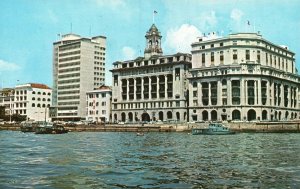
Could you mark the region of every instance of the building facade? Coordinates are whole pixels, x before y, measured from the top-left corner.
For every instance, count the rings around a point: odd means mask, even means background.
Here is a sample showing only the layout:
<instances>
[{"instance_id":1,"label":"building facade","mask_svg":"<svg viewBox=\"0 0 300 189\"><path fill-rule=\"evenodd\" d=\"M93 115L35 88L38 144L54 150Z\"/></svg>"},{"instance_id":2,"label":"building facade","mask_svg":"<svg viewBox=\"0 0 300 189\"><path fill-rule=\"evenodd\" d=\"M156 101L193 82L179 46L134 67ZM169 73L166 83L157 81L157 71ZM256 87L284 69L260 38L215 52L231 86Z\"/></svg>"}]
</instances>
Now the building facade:
<instances>
[{"instance_id":1,"label":"building facade","mask_svg":"<svg viewBox=\"0 0 300 189\"><path fill-rule=\"evenodd\" d=\"M142 121L182 121L186 120L188 113L188 105L186 99L187 98L188 84L187 79L188 71L191 67L191 55L179 53L172 55L163 55L161 47L161 39L162 37L156 26L153 24L146 34L146 47L144 53L144 57L139 57L134 60L130 60L122 62L117 62L113 63L113 69L111 70L113 79L112 94L112 122L125 122L134 123Z\"/></svg>"},{"instance_id":2,"label":"building facade","mask_svg":"<svg viewBox=\"0 0 300 189\"><path fill-rule=\"evenodd\" d=\"M86 120L95 122L100 123L106 123L111 122L111 107L112 91L110 87L104 85L93 91L89 91L86 93L87 109L87 115Z\"/></svg>"},{"instance_id":3,"label":"building facade","mask_svg":"<svg viewBox=\"0 0 300 189\"><path fill-rule=\"evenodd\" d=\"M11 115L13 114L14 106L14 88L4 88L0 90L0 106L4 107L4 115Z\"/></svg>"},{"instance_id":4,"label":"building facade","mask_svg":"<svg viewBox=\"0 0 300 189\"><path fill-rule=\"evenodd\" d=\"M76 120L85 119L86 115L86 92L96 89L105 83L105 63L106 41L106 37L100 36L89 38L82 37L75 34L66 34L58 41L53 43L53 105L51 115L54 115L53 120Z\"/></svg>"},{"instance_id":5,"label":"building facade","mask_svg":"<svg viewBox=\"0 0 300 189\"><path fill-rule=\"evenodd\" d=\"M52 89L47 86L47 85L35 83L27 83L29 84L18 85L13 89L5 90L4 88L1 92L0 102L0 106L5 106L5 115L11 115L16 114L26 116L27 120L38 121L43 121L45 120L49 121L49 108L52 103Z\"/></svg>"},{"instance_id":6,"label":"building facade","mask_svg":"<svg viewBox=\"0 0 300 189\"><path fill-rule=\"evenodd\" d=\"M276 45L264 39L260 34L254 33L239 33L235 34L231 34L227 37L210 40L205 40L205 38L199 38L199 41L192 44L192 68L189 75L189 102L190 120L197 121L218 121L225 120L256 121L272 121L298 119L300 115L299 102L299 76L296 70L295 63L295 54L283 46Z\"/></svg>"}]
</instances>

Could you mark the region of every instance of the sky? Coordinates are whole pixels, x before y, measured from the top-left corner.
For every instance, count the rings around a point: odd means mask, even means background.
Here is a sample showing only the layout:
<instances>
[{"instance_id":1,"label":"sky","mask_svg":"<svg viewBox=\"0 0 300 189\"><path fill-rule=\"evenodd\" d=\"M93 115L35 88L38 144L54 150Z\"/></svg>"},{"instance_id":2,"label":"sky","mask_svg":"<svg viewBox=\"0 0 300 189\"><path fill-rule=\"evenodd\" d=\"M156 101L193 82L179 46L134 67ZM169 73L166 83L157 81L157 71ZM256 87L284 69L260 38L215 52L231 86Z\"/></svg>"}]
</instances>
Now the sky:
<instances>
[{"instance_id":1,"label":"sky","mask_svg":"<svg viewBox=\"0 0 300 189\"><path fill-rule=\"evenodd\" d=\"M260 32L265 39L277 45L285 45L296 54L296 65L300 71L300 37L299 33L300 27L300 0L175 0L0 0L0 88L13 87L18 84L31 83L42 83L52 87L52 52L53 44L58 38L58 34L74 33L86 37L102 35L107 36L106 69L106 84L111 86L111 71L113 62L133 59L143 55L146 42L144 36L154 22L162 36L162 46L164 54L174 54L178 52L190 53L191 43L204 34L214 32L225 37L230 33L243 32ZM153 11L158 12L153 19Z\"/></svg>"}]
</instances>

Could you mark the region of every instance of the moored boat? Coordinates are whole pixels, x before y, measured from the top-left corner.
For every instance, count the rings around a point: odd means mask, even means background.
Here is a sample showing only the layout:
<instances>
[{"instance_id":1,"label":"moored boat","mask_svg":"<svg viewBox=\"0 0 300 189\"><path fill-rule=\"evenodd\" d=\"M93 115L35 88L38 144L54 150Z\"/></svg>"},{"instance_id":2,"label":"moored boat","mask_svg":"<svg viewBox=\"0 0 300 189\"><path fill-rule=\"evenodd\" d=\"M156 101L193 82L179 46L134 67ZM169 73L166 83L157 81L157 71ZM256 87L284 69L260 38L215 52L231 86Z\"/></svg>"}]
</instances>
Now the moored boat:
<instances>
[{"instance_id":1,"label":"moored boat","mask_svg":"<svg viewBox=\"0 0 300 189\"><path fill-rule=\"evenodd\" d=\"M197 128L193 128L192 130L192 134L195 135L226 135L235 134L235 132L231 130L227 127L220 123L210 123L208 127L208 128L201 129Z\"/></svg>"},{"instance_id":2,"label":"moored boat","mask_svg":"<svg viewBox=\"0 0 300 189\"><path fill-rule=\"evenodd\" d=\"M20 130L23 132L35 132L35 125L31 122L23 122L22 124L21 122Z\"/></svg>"},{"instance_id":3,"label":"moored boat","mask_svg":"<svg viewBox=\"0 0 300 189\"><path fill-rule=\"evenodd\" d=\"M50 123L45 123L43 124L42 124L36 127L35 132L35 134L61 134L68 133L68 130L66 129L61 125Z\"/></svg>"}]
</instances>

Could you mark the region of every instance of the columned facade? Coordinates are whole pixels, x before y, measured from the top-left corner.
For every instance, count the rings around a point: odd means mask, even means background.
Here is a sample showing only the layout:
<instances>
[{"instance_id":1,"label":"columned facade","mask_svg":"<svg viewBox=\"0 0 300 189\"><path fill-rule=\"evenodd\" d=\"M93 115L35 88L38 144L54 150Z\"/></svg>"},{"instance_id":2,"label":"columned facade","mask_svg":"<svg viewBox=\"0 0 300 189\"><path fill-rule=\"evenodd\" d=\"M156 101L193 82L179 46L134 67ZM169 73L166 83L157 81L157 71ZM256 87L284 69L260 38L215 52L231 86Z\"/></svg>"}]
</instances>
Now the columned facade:
<instances>
[{"instance_id":1,"label":"columned facade","mask_svg":"<svg viewBox=\"0 0 300 189\"><path fill-rule=\"evenodd\" d=\"M146 40L147 44L145 49L145 53L144 57L139 57L134 60L113 63L114 67L111 71L113 76L112 97L112 121L115 122L135 123L156 121L175 122L182 122L187 120L188 110L187 102L188 84L187 79L188 71L191 67L191 55L189 54L178 53L173 55L162 55L161 44L161 37L159 32L155 25L152 25L146 35Z\"/></svg>"},{"instance_id":2,"label":"columned facade","mask_svg":"<svg viewBox=\"0 0 300 189\"><path fill-rule=\"evenodd\" d=\"M190 121L278 121L300 119L299 100L299 76L296 72L294 54L285 47L275 45L267 41L257 34L251 33L245 33L243 34L233 34L226 38L210 40L201 40L192 44L192 68L189 75L189 86L190 96L189 101ZM214 54L213 61L205 55L213 53Z\"/></svg>"}]
</instances>

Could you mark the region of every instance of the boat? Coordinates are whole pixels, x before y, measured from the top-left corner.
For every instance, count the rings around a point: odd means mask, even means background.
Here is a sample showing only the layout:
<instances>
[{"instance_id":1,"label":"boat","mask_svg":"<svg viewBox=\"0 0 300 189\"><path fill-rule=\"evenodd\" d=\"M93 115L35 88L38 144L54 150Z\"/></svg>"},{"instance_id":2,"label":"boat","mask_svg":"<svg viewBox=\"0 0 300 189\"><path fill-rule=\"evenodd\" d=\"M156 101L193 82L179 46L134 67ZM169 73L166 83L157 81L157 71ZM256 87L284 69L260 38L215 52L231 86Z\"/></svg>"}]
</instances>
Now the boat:
<instances>
[{"instance_id":1,"label":"boat","mask_svg":"<svg viewBox=\"0 0 300 189\"><path fill-rule=\"evenodd\" d=\"M139 136L144 136L144 133L142 132L137 132L136 135Z\"/></svg>"},{"instance_id":2,"label":"boat","mask_svg":"<svg viewBox=\"0 0 300 189\"><path fill-rule=\"evenodd\" d=\"M61 134L68 133L68 130L63 127L62 125L50 123L46 122L47 123L41 124L40 125L36 127L35 132L35 134Z\"/></svg>"},{"instance_id":3,"label":"boat","mask_svg":"<svg viewBox=\"0 0 300 189\"><path fill-rule=\"evenodd\" d=\"M35 124L34 126L32 122L25 122L21 123L21 124L20 128L22 132L35 132Z\"/></svg>"},{"instance_id":4,"label":"boat","mask_svg":"<svg viewBox=\"0 0 300 189\"><path fill-rule=\"evenodd\" d=\"M227 127L220 123L210 123L208 127L208 128L201 129L197 128L193 128L192 131L192 135L226 135L235 134L235 132L231 130Z\"/></svg>"}]
</instances>

